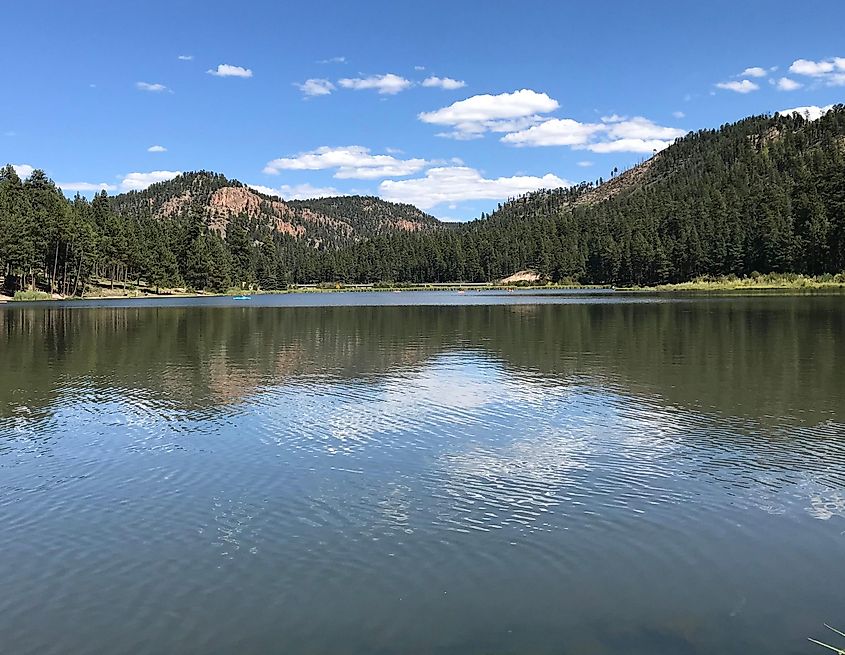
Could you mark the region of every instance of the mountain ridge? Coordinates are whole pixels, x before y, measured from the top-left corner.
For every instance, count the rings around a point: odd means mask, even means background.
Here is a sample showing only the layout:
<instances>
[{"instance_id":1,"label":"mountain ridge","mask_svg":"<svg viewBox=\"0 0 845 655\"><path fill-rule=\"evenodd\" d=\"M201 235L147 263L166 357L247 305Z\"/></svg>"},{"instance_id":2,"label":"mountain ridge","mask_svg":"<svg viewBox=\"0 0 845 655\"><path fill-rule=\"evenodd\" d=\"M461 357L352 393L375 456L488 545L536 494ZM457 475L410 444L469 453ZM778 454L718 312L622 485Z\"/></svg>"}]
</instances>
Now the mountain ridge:
<instances>
[{"instance_id":1,"label":"mountain ridge","mask_svg":"<svg viewBox=\"0 0 845 655\"><path fill-rule=\"evenodd\" d=\"M170 180L156 183L140 191L132 191L110 197L111 207L120 214L137 218L167 219L182 218L193 212L203 215L208 227L224 238L230 221L237 218L265 224L277 233L304 239L316 247L327 245L339 246L364 238L369 238L395 230L411 232L441 227L441 221L411 205L391 202L372 196L353 195L301 200L288 200L262 192L224 174L202 170L182 173Z\"/></svg>"}]
</instances>

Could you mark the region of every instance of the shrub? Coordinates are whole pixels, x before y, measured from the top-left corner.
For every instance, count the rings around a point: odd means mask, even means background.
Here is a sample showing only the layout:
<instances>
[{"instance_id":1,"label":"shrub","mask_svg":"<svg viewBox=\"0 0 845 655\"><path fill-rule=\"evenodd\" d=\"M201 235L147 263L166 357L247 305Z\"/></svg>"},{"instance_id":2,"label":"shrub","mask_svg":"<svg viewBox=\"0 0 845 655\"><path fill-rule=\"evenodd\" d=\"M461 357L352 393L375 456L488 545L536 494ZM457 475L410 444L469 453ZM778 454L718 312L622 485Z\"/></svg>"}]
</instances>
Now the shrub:
<instances>
[{"instance_id":1,"label":"shrub","mask_svg":"<svg viewBox=\"0 0 845 655\"><path fill-rule=\"evenodd\" d=\"M28 290L24 291L19 290L15 292L13 300L18 301L34 301L49 300L52 298L51 294L45 292Z\"/></svg>"}]
</instances>

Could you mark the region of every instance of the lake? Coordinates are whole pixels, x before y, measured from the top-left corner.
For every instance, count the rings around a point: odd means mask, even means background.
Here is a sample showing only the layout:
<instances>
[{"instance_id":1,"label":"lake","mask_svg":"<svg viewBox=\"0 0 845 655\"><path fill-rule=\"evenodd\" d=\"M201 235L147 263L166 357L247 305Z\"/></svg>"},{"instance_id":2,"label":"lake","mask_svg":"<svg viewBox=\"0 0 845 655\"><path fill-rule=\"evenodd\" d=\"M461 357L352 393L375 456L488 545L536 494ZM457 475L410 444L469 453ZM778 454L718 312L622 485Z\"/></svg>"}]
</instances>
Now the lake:
<instances>
[{"instance_id":1,"label":"lake","mask_svg":"<svg viewBox=\"0 0 845 655\"><path fill-rule=\"evenodd\" d=\"M444 292L271 294L244 301L222 298L16 304L0 307L0 652L19 654L79 653L514 654L769 654L825 652L805 641L810 636L837 643L823 622L845 627L845 295L727 297L626 295L610 292Z\"/></svg>"}]
</instances>

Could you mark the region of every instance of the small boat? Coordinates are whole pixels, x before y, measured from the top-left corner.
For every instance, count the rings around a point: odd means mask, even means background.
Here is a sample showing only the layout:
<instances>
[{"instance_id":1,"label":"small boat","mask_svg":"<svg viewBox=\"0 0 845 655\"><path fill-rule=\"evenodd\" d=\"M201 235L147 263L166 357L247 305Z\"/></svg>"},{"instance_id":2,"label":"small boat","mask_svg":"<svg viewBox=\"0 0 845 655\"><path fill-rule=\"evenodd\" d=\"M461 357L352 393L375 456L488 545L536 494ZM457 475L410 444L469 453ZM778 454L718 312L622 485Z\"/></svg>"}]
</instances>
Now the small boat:
<instances>
[{"instance_id":1,"label":"small boat","mask_svg":"<svg viewBox=\"0 0 845 655\"><path fill-rule=\"evenodd\" d=\"M233 300L251 300L251 296L245 295L239 295L233 297Z\"/></svg>"}]
</instances>

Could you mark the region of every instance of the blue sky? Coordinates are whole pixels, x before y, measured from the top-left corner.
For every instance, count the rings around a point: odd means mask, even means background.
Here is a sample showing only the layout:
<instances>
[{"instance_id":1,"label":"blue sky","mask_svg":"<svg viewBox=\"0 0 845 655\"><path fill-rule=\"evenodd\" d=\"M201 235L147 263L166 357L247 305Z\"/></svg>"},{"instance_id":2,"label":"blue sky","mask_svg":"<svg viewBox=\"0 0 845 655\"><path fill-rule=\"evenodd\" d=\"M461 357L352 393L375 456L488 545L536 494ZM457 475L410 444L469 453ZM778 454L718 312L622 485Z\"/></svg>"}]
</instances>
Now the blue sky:
<instances>
[{"instance_id":1,"label":"blue sky","mask_svg":"<svg viewBox=\"0 0 845 655\"><path fill-rule=\"evenodd\" d=\"M582 3L521 1L311 2L246 2L13 2L4 7L5 82L0 93L0 161L16 164L21 172L40 166L69 193L103 187L117 193L189 170L214 170L287 198L340 193L366 193L413 203L444 219L464 220L490 210L507 197L535 188L594 179L638 162L686 131L715 126L753 114L806 106L822 107L845 100L845 2L666 2L662 1Z\"/></svg>"}]
</instances>

